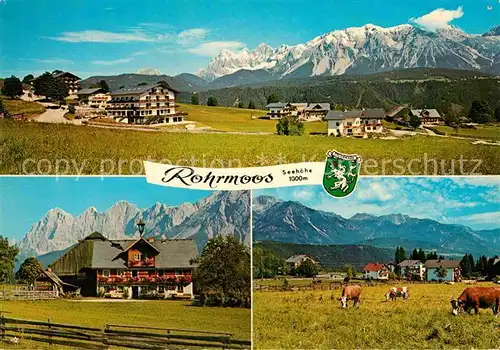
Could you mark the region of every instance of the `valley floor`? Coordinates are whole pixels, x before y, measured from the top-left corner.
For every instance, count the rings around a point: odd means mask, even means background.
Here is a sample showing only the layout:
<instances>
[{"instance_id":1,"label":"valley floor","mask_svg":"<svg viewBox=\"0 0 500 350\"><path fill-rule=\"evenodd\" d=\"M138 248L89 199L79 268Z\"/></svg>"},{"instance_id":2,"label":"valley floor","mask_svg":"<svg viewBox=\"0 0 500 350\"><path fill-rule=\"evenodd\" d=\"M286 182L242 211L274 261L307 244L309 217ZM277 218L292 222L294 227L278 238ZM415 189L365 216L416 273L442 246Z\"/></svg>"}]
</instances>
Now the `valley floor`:
<instances>
[{"instance_id":1,"label":"valley floor","mask_svg":"<svg viewBox=\"0 0 500 350\"><path fill-rule=\"evenodd\" d=\"M450 298L457 298L467 286L461 283L456 285L436 284L409 284L410 297L407 301L399 299L395 302L385 302L384 295L391 285L363 287L361 297L361 304L359 308L342 309L336 298L340 296L341 290L328 291L276 292L254 292L254 349L285 348L340 348L391 348L404 349L427 348L498 348L500 342L499 319L494 317L491 309L480 309L480 316L462 314L454 317L451 312ZM480 285L489 286L489 282Z\"/></svg>"}]
</instances>

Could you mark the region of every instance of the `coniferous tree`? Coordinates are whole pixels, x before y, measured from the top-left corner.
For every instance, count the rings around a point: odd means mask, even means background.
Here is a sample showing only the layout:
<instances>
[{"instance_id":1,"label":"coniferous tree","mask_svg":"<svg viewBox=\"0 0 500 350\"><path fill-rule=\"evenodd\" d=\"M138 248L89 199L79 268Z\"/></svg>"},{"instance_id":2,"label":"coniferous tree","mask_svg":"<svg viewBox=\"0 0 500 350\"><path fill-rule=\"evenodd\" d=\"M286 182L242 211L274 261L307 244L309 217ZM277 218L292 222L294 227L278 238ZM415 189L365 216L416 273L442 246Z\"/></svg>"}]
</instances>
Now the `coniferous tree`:
<instances>
[{"instance_id":1,"label":"coniferous tree","mask_svg":"<svg viewBox=\"0 0 500 350\"><path fill-rule=\"evenodd\" d=\"M16 246L10 245L8 238L4 238L4 237L0 235L0 283L9 283L13 281L14 273L14 266L16 259L17 254L19 253L19 249Z\"/></svg>"},{"instance_id":2,"label":"coniferous tree","mask_svg":"<svg viewBox=\"0 0 500 350\"><path fill-rule=\"evenodd\" d=\"M418 254L418 260L419 260L424 263L425 263L426 259L426 255L423 249L421 248L420 247Z\"/></svg>"},{"instance_id":3,"label":"coniferous tree","mask_svg":"<svg viewBox=\"0 0 500 350\"><path fill-rule=\"evenodd\" d=\"M493 114L487 102L479 100L474 100L469 111L468 118L473 122L481 124L493 121Z\"/></svg>"},{"instance_id":4,"label":"coniferous tree","mask_svg":"<svg viewBox=\"0 0 500 350\"><path fill-rule=\"evenodd\" d=\"M419 257L417 249L415 248L412 252L410 259L411 260L418 260L418 256Z\"/></svg>"},{"instance_id":5,"label":"coniferous tree","mask_svg":"<svg viewBox=\"0 0 500 350\"><path fill-rule=\"evenodd\" d=\"M248 109L254 109L256 108L254 103L253 100L250 100L248 107Z\"/></svg>"},{"instance_id":6,"label":"coniferous tree","mask_svg":"<svg viewBox=\"0 0 500 350\"><path fill-rule=\"evenodd\" d=\"M107 92L110 92L110 89L106 81L104 80L100 80L98 84L100 88Z\"/></svg>"},{"instance_id":7,"label":"coniferous tree","mask_svg":"<svg viewBox=\"0 0 500 350\"><path fill-rule=\"evenodd\" d=\"M271 93L267 98L267 102L268 104L272 103L276 103L280 102L280 96L276 93Z\"/></svg>"}]
</instances>

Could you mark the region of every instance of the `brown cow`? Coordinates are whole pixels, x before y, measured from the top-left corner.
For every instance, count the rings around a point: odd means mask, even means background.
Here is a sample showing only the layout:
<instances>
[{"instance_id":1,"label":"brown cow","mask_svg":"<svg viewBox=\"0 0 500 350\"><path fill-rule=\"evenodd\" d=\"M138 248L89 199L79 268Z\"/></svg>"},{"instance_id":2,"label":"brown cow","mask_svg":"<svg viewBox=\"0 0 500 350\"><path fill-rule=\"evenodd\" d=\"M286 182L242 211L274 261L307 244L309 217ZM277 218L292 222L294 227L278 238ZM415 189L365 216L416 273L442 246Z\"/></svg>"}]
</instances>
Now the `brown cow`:
<instances>
[{"instance_id":1,"label":"brown cow","mask_svg":"<svg viewBox=\"0 0 500 350\"><path fill-rule=\"evenodd\" d=\"M349 299L354 301L353 306L359 306L360 302L361 287L358 285L353 285L351 286L345 286L347 287L343 288L342 295L338 300L341 301L342 306L343 308L347 308L348 307L348 303Z\"/></svg>"},{"instance_id":2,"label":"brown cow","mask_svg":"<svg viewBox=\"0 0 500 350\"><path fill-rule=\"evenodd\" d=\"M385 296L387 301L390 300L395 301L397 297L401 297L406 300L409 296L409 288L405 286L406 287L391 287L389 291L387 292Z\"/></svg>"},{"instance_id":3,"label":"brown cow","mask_svg":"<svg viewBox=\"0 0 500 350\"><path fill-rule=\"evenodd\" d=\"M459 311L469 312L473 308L477 316L480 308L492 308L495 316L497 316L500 308L500 287L470 287L465 289L459 297L451 300L452 312L454 315L458 315Z\"/></svg>"}]
</instances>

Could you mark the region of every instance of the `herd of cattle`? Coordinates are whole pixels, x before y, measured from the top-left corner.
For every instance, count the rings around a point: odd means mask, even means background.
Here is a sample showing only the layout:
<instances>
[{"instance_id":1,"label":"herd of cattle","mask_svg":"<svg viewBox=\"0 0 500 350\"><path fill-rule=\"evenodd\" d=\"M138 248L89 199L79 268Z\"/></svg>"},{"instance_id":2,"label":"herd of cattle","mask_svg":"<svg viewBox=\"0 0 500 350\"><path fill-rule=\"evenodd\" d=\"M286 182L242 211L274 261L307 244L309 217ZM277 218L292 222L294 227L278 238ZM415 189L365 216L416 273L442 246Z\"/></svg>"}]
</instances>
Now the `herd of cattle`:
<instances>
[{"instance_id":1,"label":"herd of cattle","mask_svg":"<svg viewBox=\"0 0 500 350\"><path fill-rule=\"evenodd\" d=\"M465 289L457 299L452 299L450 302L452 306L452 314L457 316L459 312L468 312L473 309L477 315L480 308L486 309L488 308L492 308L494 315L497 317L500 309L500 287L470 287ZM341 297L337 299L340 301L343 308L348 308L348 301L353 301L354 306L360 306L361 285L352 285L343 288ZM386 293L385 297L388 302L390 300L395 301L398 296L404 299L409 299L409 287L393 287Z\"/></svg>"}]
</instances>

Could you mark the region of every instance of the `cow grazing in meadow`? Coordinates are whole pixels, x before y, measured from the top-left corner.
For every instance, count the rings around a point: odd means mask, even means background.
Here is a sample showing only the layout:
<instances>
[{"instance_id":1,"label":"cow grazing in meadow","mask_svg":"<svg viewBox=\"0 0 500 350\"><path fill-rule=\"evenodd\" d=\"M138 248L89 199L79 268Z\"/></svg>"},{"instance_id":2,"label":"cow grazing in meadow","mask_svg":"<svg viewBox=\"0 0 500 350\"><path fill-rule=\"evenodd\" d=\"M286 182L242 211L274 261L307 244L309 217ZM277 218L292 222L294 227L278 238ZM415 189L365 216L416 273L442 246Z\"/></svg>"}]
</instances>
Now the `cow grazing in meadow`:
<instances>
[{"instance_id":1,"label":"cow grazing in meadow","mask_svg":"<svg viewBox=\"0 0 500 350\"><path fill-rule=\"evenodd\" d=\"M397 297L401 297L405 300L409 298L409 288L405 286L406 287L391 287L385 296L387 301L391 300L395 301Z\"/></svg>"},{"instance_id":2,"label":"cow grazing in meadow","mask_svg":"<svg viewBox=\"0 0 500 350\"><path fill-rule=\"evenodd\" d=\"M500 308L500 287L470 287L465 289L459 297L451 300L452 310L453 315L458 315L459 312L463 311L468 312L473 308L477 316L480 308L492 308L495 316L497 316Z\"/></svg>"},{"instance_id":3,"label":"cow grazing in meadow","mask_svg":"<svg viewBox=\"0 0 500 350\"><path fill-rule=\"evenodd\" d=\"M343 308L347 308L348 306L348 301L352 299L354 303L353 306L359 306L360 302L361 287L358 285L353 285L351 286L345 286L347 287L343 288L342 295L338 300L341 301L341 304Z\"/></svg>"}]
</instances>

